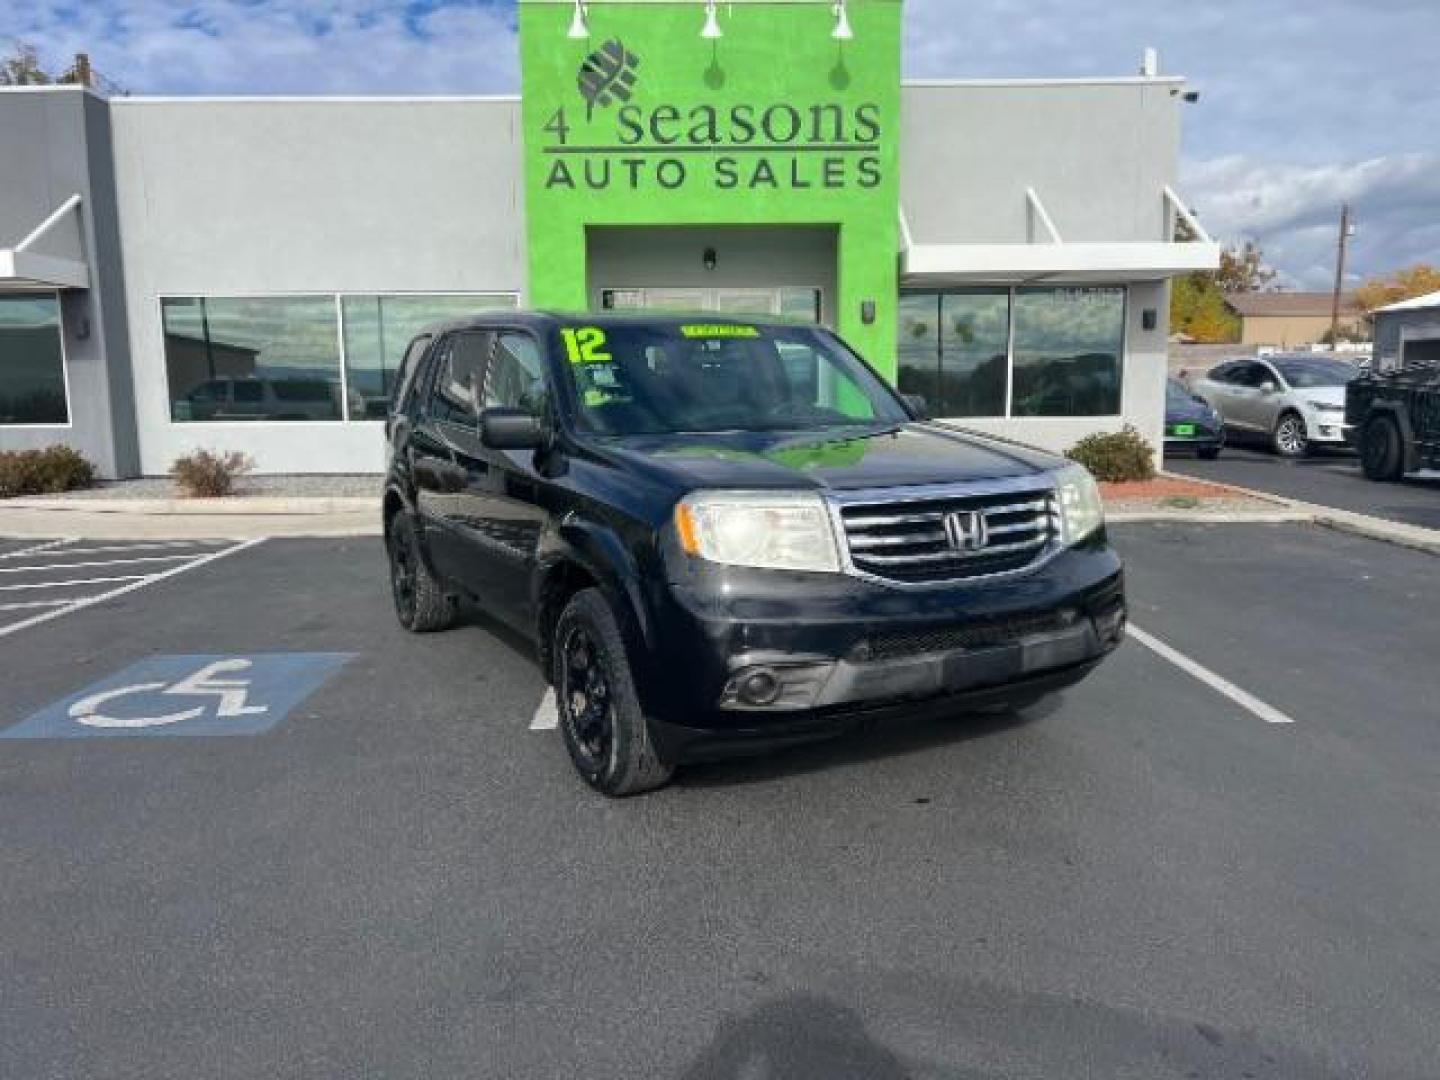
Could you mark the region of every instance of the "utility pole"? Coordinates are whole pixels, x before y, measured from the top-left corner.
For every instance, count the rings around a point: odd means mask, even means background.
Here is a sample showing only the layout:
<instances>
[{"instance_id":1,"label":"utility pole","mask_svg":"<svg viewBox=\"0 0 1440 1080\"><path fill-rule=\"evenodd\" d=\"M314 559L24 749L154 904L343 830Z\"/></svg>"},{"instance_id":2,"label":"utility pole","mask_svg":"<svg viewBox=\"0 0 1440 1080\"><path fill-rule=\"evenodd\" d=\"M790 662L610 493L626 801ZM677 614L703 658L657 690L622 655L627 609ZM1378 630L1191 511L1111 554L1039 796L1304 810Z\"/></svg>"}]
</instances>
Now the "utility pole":
<instances>
[{"instance_id":1,"label":"utility pole","mask_svg":"<svg viewBox=\"0 0 1440 1080\"><path fill-rule=\"evenodd\" d=\"M1350 221L1350 208L1348 204L1342 204L1337 253L1337 259L1332 302L1332 315L1330 332L1332 351L1338 343L1341 296L1348 240L1352 232Z\"/></svg>"}]
</instances>

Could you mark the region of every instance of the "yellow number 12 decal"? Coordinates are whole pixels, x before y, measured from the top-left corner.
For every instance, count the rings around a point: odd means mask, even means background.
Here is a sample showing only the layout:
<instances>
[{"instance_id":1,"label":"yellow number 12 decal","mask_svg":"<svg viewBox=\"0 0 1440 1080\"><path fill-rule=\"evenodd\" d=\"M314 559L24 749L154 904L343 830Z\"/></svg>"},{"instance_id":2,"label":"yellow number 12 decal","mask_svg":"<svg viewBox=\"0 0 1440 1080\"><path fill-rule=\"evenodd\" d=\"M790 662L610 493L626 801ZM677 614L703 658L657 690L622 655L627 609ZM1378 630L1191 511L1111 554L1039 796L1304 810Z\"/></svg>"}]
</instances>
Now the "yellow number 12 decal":
<instances>
[{"instance_id":1,"label":"yellow number 12 decal","mask_svg":"<svg viewBox=\"0 0 1440 1080\"><path fill-rule=\"evenodd\" d=\"M604 349L606 342L605 332L597 327L579 328L580 329L565 328L561 330L569 362L577 365L607 363L613 358Z\"/></svg>"}]
</instances>

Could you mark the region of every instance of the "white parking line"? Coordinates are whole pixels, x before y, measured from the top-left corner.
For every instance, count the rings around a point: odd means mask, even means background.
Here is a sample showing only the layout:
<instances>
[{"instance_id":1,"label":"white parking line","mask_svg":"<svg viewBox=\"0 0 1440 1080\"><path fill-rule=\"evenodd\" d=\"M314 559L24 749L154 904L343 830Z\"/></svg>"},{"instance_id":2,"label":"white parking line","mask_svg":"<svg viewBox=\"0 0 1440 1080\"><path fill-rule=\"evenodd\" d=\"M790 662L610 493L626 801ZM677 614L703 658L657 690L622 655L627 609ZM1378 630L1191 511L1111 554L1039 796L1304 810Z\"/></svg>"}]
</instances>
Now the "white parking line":
<instances>
[{"instance_id":1,"label":"white parking line","mask_svg":"<svg viewBox=\"0 0 1440 1080\"><path fill-rule=\"evenodd\" d=\"M553 730L558 728L558 712L554 688L547 688L533 715L530 725L530 730L535 731Z\"/></svg>"},{"instance_id":2,"label":"white parking line","mask_svg":"<svg viewBox=\"0 0 1440 1080\"><path fill-rule=\"evenodd\" d=\"M129 581L119 587L102 593L71 601L60 607L40 613L12 624L0 626L0 638L137 590L263 543L263 538L237 542L231 546L199 556L184 563L145 576L111 579ZM38 586L0 586L0 590ZM82 582L62 582L51 586L80 584Z\"/></svg>"},{"instance_id":3,"label":"white parking line","mask_svg":"<svg viewBox=\"0 0 1440 1080\"><path fill-rule=\"evenodd\" d=\"M0 558L16 558L51 550L66 544L74 543L77 538L64 538L49 541L8 553L0 554Z\"/></svg>"},{"instance_id":4,"label":"white parking line","mask_svg":"<svg viewBox=\"0 0 1440 1080\"><path fill-rule=\"evenodd\" d=\"M61 569L86 568L166 561L171 562L192 557L190 554L175 554L160 556L144 556L126 559L101 560L12 567L0 567L0 573L22 573Z\"/></svg>"},{"instance_id":5,"label":"white parking line","mask_svg":"<svg viewBox=\"0 0 1440 1080\"><path fill-rule=\"evenodd\" d=\"M1127 625L1127 635L1169 662L1233 701L1265 722L1275 724L1289 724L1294 722L1291 717L1256 697L1141 629L1132 622Z\"/></svg>"},{"instance_id":6,"label":"white parking line","mask_svg":"<svg viewBox=\"0 0 1440 1080\"><path fill-rule=\"evenodd\" d=\"M29 610L38 608L64 606L75 602L75 597L59 600L45 600L0 604L0 611Z\"/></svg>"},{"instance_id":7,"label":"white parking line","mask_svg":"<svg viewBox=\"0 0 1440 1080\"><path fill-rule=\"evenodd\" d=\"M26 583L11 585L0 585L0 592L54 588L78 585L88 585L140 580L146 579L148 575L136 574L134 575L112 576L93 578L72 579L57 581Z\"/></svg>"},{"instance_id":8,"label":"white parking line","mask_svg":"<svg viewBox=\"0 0 1440 1080\"><path fill-rule=\"evenodd\" d=\"M170 550L186 548L198 548L202 550L191 553L198 554L232 542L202 540L138 542L49 551L58 545L77 542L71 540L55 541L35 547L7 553L0 553L0 560L7 560L45 552L59 556L151 550Z\"/></svg>"}]
</instances>

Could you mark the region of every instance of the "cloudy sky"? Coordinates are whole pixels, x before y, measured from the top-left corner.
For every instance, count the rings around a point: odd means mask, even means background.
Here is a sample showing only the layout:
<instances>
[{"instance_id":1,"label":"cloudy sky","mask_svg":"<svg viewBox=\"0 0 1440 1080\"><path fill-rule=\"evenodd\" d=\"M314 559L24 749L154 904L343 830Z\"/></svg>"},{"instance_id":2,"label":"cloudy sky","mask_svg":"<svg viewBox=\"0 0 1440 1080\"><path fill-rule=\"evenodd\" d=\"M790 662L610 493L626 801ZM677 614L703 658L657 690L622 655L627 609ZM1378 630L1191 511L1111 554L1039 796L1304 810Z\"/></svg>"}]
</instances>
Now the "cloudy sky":
<instances>
[{"instance_id":1,"label":"cloudy sky","mask_svg":"<svg viewBox=\"0 0 1440 1080\"><path fill-rule=\"evenodd\" d=\"M1440 263L1440 82L1435 75L1440 32L1439 0L907 0L905 73L918 77L1015 77L1131 74L1146 44L1159 48L1162 70L1189 76L1202 99L1187 109L1182 188L1210 230L1227 241L1256 238L1290 287L1327 288L1332 270L1339 203L1352 202L1357 222L1352 264L1354 278L1421 261ZM472 93L516 90L518 83L513 0L324 0L0 0L0 50L26 40L56 67L77 50L88 49L99 71L136 93Z\"/></svg>"}]
</instances>

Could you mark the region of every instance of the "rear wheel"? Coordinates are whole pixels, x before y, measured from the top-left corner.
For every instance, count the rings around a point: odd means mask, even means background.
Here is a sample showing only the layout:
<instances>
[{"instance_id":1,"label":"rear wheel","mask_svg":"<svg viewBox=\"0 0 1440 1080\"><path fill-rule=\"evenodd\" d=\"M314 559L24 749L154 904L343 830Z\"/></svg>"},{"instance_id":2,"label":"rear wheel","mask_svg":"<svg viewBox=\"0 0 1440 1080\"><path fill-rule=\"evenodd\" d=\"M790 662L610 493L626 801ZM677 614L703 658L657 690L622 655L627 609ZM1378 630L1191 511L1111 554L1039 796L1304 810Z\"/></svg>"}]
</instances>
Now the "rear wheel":
<instances>
[{"instance_id":1,"label":"rear wheel","mask_svg":"<svg viewBox=\"0 0 1440 1080\"><path fill-rule=\"evenodd\" d=\"M1289 458L1305 457L1309 450L1308 434L1304 418L1296 412L1286 412L1281 415L1276 424L1272 438L1273 447L1278 455Z\"/></svg>"},{"instance_id":2,"label":"rear wheel","mask_svg":"<svg viewBox=\"0 0 1440 1080\"><path fill-rule=\"evenodd\" d=\"M401 510L394 515L385 531L390 564L392 594L398 619L404 628L416 634L446 630L454 623L456 603L430 571L422 555L415 517L409 511Z\"/></svg>"},{"instance_id":3,"label":"rear wheel","mask_svg":"<svg viewBox=\"0 0 1440 1080\"><path fill-rule=\"evenodd\" d=\"M1373 480L1386 481L1398 479L1403 472L1401 435L1393 419L1385 416L1375 416L1367 420L1362 430L1360 444L1361 466L1365 476Z\"/></svg>"},{"instance_id":4,"label":"rear wheel","mask_svg":"<svg viewBox=\"0 0 1440 1080\"><path fill-rule=\"evenodd\" d=\"M639 702L624 642L616 618L601 593L594 588L581 590L571 599L555 624L552 665L561 732L575 768L586 783L605 794L615 796L637 794L665 785L673 774L673 768L660 760Z\"/></svg>"}]
</instances>

